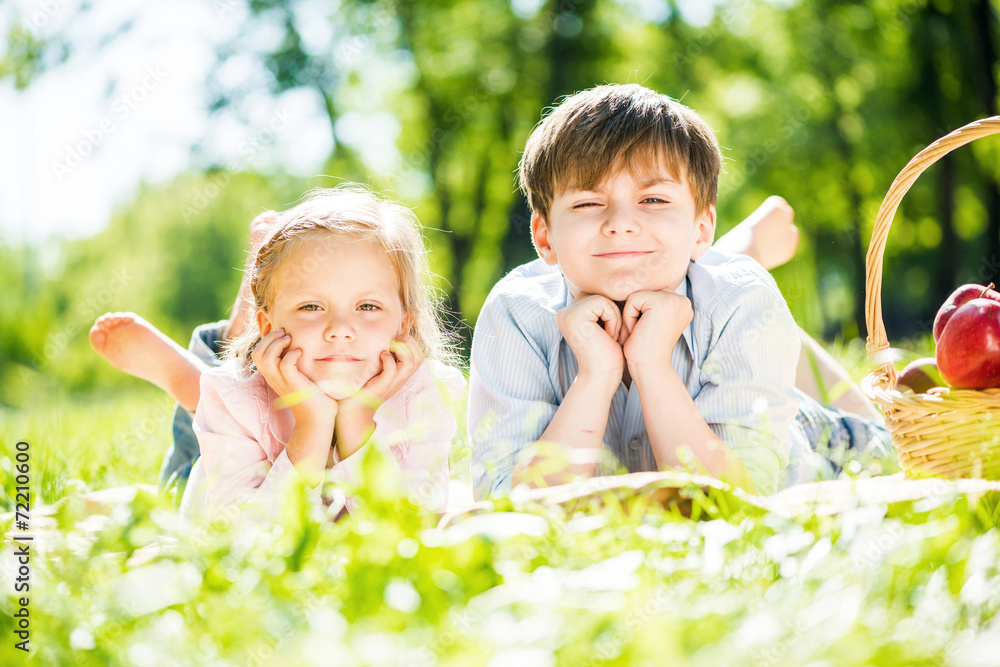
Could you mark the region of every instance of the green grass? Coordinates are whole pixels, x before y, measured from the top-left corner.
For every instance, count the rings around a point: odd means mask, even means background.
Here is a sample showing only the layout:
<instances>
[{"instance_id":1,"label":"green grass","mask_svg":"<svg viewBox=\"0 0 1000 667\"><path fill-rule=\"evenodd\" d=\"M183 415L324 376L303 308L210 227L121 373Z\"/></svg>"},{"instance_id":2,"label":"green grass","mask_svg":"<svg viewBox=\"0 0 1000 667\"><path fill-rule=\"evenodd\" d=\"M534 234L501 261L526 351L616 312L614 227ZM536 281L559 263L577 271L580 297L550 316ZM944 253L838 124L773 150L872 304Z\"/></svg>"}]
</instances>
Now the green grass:
<instances>
[{"instance_id":1,"label":"green grass","mask_svg":"<svg viewBox=\"0 0 1000 667\"><path fill-rule=\"evenodd\" d=\"M161 462L171 440L172 401L163 393L153 389L127 394L123 393L79 398L48 388L38 388L24 411L0 409L0 468L3 472L5 494L1 501L3 510L10 511L12 485L10 461L16 441L28 441L33 491L43 503L53 503L71 491L84 491L137 483L155 484Z\"/></svg>"},{"instance_id":2,"label":"green grass","mask_svg":"<svg viewBox=\"0 0 1000 667\"><path fill-rule=\"evenodd\" d=\"M103 515L87 516L80 494L85 490L136 482L153 483L169 437L169 402L153 392L79 400L57 394L36 397L37 409L1 415L3 489L13 491L11 449L18 438L31 442L32 490L49 503L58 502L49 531L35 515L30 595L32 663L43 665L575 665L927 665L993 665L1000 645L1000 502L996 493L976 497L948 494L913 502L852 507L835 515L786 517L764 511L729 492L695 493L696 521L674 510L614 503L569 514L561 508L502 501L492 513L464 517L439 530L435 519L378 483L385 463L375 455L365 462L373 486L356 489L357 511L335 523L292 494L275 523L254 520L249 513L224 512L207 526L181 525L167 500L145 493ZM9 575L0 598L0 665L22 664L26 657L14 647L16 597ZM0 527L13 530L10 517Z\"/></svg>"}]
</instances>

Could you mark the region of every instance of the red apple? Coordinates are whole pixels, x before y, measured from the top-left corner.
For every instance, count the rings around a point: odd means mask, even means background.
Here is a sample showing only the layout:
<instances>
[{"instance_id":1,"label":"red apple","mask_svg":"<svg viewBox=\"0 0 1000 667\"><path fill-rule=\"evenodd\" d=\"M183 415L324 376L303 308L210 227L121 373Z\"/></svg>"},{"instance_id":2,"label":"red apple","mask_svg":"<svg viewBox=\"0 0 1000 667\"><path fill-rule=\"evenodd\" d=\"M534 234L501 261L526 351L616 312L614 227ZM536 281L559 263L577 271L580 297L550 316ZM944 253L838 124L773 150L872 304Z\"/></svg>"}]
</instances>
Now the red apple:
<instances>
[{"instance_id":1,"label":"red apple","mask_svg":"<svg viewBox=\"0 0 1000 667\"><path fill-rule=\"evenodd\" d=\"M980 389L1000 386L1000 301L987 298L974 298L961 305L951 315L942 332L936 348L937 365L944 380L952 387Z\"/></svg>"},{"instance_id":2,"label":"red apple","mask_svg":"<svg viewBox=\"0 0 1000 667\"><path fill-rule=\"evenodd\" d=\"M932 357L919 359L910 363L897 375L896 388L902 390L909 390L915 393L926 393L932 388L946 386L937 367L936 359Z\"/></svg>"},{"instance_id":3,"label":"red apple","mask_svg":"<svg viewBox=\"0 0 1000 667\"><path fill-rule=\"evenodd\" d=\"M1000 292L993 289L994 283L986 287L978 284L966 284L956 289L941 306L936 315L933 326L933 336L935 343L939 341L945 326L958 308L973 299L978 298L985 298L1000 301Z\"/></svg>"}]
</instances>

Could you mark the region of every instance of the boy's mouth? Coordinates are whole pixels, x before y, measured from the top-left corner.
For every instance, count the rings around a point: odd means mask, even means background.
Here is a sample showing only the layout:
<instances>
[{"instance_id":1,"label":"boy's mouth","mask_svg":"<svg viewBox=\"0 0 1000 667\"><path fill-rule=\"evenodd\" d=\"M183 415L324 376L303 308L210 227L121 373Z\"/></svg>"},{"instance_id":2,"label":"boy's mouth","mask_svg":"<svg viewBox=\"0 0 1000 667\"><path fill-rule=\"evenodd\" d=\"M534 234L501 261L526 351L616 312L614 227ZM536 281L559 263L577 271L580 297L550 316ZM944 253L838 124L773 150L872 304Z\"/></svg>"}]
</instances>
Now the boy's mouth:
<instances>
[{"instance_id":1,"label":"boy's mouth","mask_svg":"<svg viewBox=\"0 0 1000 667\"><path fill-rule=\"evenodd\" d=\"M616 250L595 254L596 257L609 259L626 258L633 258L653 253L652 251L642 250L631 250L625 249L623 250Z\"/></svg>"},{"instance_id":2,"label":"boy's mouth","mask_svg":"<svg viewBox=\"0 0 1000 667\"><path fill-rule=\"evenodd\" d=\"M317 361L338 362L343 362L347 363L352 362L356 362L360 361L360 359L351 355L341 354L334 354L323 358L317 359Z\"/></svg>"}]
</instances>

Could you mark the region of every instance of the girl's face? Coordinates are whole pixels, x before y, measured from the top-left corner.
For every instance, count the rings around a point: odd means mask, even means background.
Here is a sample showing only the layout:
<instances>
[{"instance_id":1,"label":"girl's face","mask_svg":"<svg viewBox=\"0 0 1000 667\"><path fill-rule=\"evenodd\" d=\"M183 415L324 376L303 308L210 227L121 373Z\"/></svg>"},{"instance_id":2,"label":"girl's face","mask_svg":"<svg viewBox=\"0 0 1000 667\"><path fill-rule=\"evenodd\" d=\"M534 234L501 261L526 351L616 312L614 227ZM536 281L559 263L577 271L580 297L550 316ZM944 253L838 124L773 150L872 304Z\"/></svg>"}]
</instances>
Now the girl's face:
<instances>
[{"instance_id":1,"label":"girl's face","mask_svg":"<svg viewBox=\"0 0 1000 667\"><path fill-rule=\"evenodd\" d=\"M274 302L268 312L260 311L258 319L262 337L274 329L283 329L292 339L286 352L298 348L303 354L297 364L300 371L317 384L332 398L340 400L355 393L381 370L380 353L389 349L390 342L408 330L400 298L397 279L388 255L373 241L353 240L330 234L325 234L304 242L288 259L277 275Z\"/></svg>"}]
</instances>

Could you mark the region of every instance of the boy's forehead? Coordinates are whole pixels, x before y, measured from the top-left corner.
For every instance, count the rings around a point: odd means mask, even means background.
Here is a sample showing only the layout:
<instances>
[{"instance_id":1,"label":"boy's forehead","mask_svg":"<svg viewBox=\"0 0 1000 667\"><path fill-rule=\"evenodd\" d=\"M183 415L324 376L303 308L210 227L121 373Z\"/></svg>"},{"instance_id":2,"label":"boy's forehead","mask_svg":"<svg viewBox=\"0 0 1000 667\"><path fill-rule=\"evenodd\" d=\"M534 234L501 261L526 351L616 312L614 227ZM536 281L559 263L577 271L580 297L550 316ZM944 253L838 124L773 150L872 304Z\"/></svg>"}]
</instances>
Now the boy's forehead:
<instances>
[{"instance_id":1,"label":"boy's forehead","mask_svg":"<svg viewBox=\"0 0 1000 667\"><path fill-rule=\"evenodd\" d=\"M604 189L625 172L631 177L637 187L646 187L666 182L670 182L683 186L689 186L684 167L672 162L663 155L654 160L644 159L620 160L602 173L594 173L584 169L571 169L566 172L566 176L562 183L556 183L554 188L556 197L572 191L598 191Z\"/></svg>"}]
</instances>

